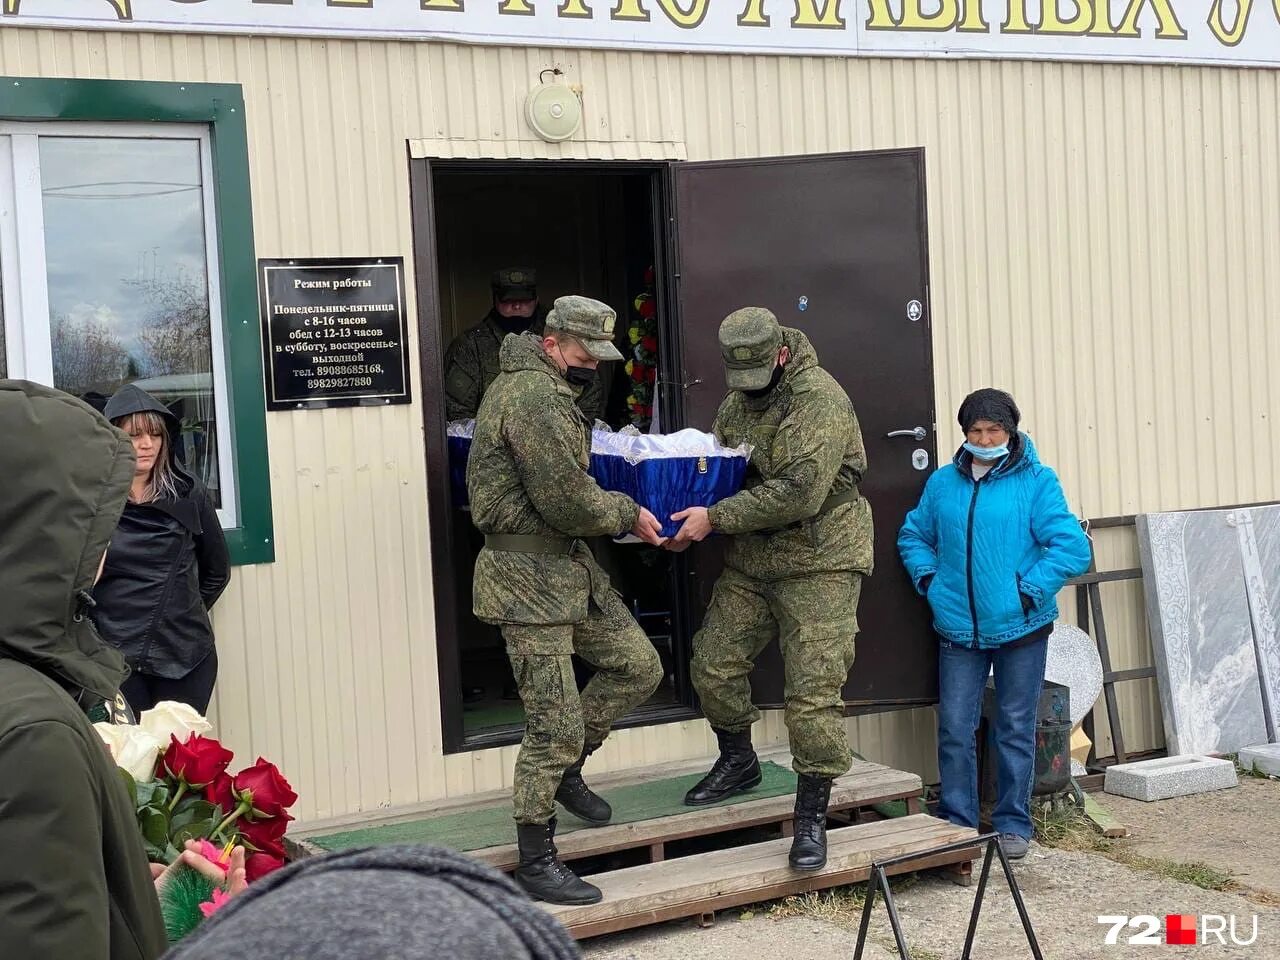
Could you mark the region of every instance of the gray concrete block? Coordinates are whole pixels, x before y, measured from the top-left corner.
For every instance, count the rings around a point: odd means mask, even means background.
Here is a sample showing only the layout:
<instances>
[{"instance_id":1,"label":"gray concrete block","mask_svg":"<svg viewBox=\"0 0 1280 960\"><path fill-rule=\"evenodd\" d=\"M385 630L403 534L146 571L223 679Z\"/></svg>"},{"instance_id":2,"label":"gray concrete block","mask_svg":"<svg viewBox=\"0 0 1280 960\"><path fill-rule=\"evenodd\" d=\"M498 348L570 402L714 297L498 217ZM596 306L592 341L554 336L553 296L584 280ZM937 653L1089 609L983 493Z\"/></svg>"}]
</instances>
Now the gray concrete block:
<instances>
[{"instance_id":1,"label":"gray concrete block","mask_svg":"<svg viewBox=\"0 0 1280 960\"><path fill-rule=\"evenodd\" d=\"M1212 791L1238 786L1235 764L1228 760L1198 755L1179 755L1171 757L1117 765L1107 768L1104 784L1105 792L1142 801L1154 801Z\"/></svg>"},{"instance_id":2,"label":"gray concrete block","mask_svg":"<svg viewBox=\"0 0 1280 960\"><path fill-rule=\"evenodd\" d=\"M1270 776L1280 776L1280 745L1274 743L1245 748L1239 750L1238 759L1239 765L1246 770L1252 769Z\"/></svg>"}]
</instances>

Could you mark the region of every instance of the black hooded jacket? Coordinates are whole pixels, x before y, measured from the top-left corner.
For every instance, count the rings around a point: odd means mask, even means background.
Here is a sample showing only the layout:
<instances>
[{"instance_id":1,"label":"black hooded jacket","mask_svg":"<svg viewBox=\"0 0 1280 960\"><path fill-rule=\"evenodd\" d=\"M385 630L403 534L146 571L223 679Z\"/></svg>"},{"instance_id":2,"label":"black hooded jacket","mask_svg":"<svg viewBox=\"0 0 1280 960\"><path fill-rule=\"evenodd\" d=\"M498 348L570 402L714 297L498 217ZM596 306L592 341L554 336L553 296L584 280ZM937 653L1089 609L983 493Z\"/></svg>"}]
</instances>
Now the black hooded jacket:
<instances>
[{"instance_id":1,"label":"black hooded jacket","mask_svg":"<svg viewBox=\"0 0 1280 960\"><path fill-rule=\"evenodd\" d=\"M165 933L132 801L100 737L91 727L85 712L113 699L126 672L122 656L101 641L84 613L97 565L125 502L135 463L130 440L82 402L52 389L23 381L0 380L0 466L5 480L0 485L0 852L0 958L33 960L153 960L165 950Z\"/></svg>"},{"instance_id":2,"label":"black hooded jacket","mask_svg":"<svg viewBox=\"0 0 1280 960\"><path fill-rule=\"evenodd\" d=\"M178 480L179 497L142 504L128 502L111 540L102 577L94 590L94 620L103 638L121 651L133 670L145 675L175 679L184 677L210 654L214 640L208 612L230 580L229 555L216 511L205 488L177 461L176 450L180 424L168 409L136 385L124 385L111 397L103 413L112 422L131 414L150 411L161 414L169 428L168 461Z\"/></svg>"}]
</instances>

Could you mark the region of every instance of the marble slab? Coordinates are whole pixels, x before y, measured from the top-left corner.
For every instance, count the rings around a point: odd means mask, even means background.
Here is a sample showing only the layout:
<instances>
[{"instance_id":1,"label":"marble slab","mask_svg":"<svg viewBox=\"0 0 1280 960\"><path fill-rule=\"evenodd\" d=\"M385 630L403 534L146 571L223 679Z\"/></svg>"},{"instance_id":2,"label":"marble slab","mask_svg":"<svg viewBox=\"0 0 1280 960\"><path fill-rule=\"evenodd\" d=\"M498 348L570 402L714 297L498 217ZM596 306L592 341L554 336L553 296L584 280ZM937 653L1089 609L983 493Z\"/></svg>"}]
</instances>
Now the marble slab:
<instances>
[{"instance_id":1,"label":"marble slab","mask_svg":"<svg viewBox=\"0 0 1280 960\"><path fill-rule=\"evenodd\" d=\"M1203 756L1185 755L1114 765L1107 768L1104 781L1104 791L1111 794L1149 802L1236 787L1238 779L1234 764L1229 760Z\"/></svg>"},{"instance_id":2,"label":"marble slab","mask_svg":"<svg viewBox=\"0 0 1280 960\"><path fill-rule=\"evenodd\" d=\"M1280 744L1267 744L1243 749L1239 752L1238 763L1243 770L1266 774L1270 776L1280 776Z\"/></svg>"},{"instance_id":3,"label":"marble slab","mask_svg":"<svg viewBox=\"0 0 1280 960\"><path fill-rule=\"evenodd\" d=\"M1235 510L1244 573L1259 667L1264 709L1273 735L1280 730L1280 628L1276 625L1280 617L1280 506Z\"/></svg>"},{"instance_id":4,"label":"marble slab","mask_svg":"<svg viewBox=\"0 0 1280 960\"><path fill-rule=\"evenodd\" d=\"M1238 530L1232 510L1139 515L1137 527L1147 609L1168 751L1172 754L1235 753L1241 748L1275 740L1267 724Z\"/></svg>"}]
</instances>

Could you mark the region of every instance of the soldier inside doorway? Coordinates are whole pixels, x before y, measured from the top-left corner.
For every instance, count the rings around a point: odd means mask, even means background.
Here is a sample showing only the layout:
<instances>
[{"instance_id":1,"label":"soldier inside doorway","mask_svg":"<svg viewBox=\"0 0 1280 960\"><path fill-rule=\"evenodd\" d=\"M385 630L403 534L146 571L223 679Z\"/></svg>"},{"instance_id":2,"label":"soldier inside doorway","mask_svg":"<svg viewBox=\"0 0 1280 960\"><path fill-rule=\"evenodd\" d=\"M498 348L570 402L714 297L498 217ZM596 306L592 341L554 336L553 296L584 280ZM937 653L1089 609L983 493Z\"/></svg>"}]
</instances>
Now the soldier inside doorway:
<instances>
[{"instance_id":1,"label":"soldier inside doorway","mask_svg":"<svg viewBox=\"0 0 1280 960\"><path fill-rule=\"evenodd\" d=\"M488 314L475 324L456 336L447 350L444 362L446 419L450 422L475 418L485 393L500 371L499 352L506 335L531 332L541 337L544 331L547 310L539 303L536 271L531 268L509 267L496 271L491 280L493 303ZM604 415L604 393L597 378L582 391L577 403L591 423Z\"/></svg>"}]
</instances>

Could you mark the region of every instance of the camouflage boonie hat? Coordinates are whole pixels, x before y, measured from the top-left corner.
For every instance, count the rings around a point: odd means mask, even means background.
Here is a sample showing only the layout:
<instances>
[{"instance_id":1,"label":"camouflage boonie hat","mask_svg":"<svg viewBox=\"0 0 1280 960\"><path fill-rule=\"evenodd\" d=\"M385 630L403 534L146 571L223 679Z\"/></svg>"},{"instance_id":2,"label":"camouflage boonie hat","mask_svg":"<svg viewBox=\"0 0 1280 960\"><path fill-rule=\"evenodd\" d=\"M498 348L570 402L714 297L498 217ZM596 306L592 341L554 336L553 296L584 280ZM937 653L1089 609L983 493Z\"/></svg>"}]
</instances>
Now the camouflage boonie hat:
<instances>
[{"instance_id":1,"label":"camouflage boonie hat","mask_svg":"<svg viewBox=\"0 0 1280 960\"><path fill-rule=\"evenodd\" d=\"M761 390L769 385L783 340L782 330L774 314L764 307L746 307L729 314L721 324L718 336L725 368L725 384L732 390Z\"/></svg>"},{"instance_id":2,"label":"camouflage boonie hat","mask_svg":"<svg viewBox=\"0 0 1280 960\"><path fill-rule=\"evenodd\" d=\"M557 298L545 321L546 329L559 331L576 338L593 358L603 361L624 359L613 342L616 315L613 309L601 302L587 297L572 295Z\"/></svg>"},{"instance_id":3,"label":"camouflage boonie hat","mask_svg":"<svg viewBox=\"0 0 1280 960\"><path fill-rule=\"evenodd\" d=\"M498 301L517 300L536 300L536 271L529 268L507 268L498 271L493 275L491 283L494 294Z\"/></svg>"}]
</instances>

